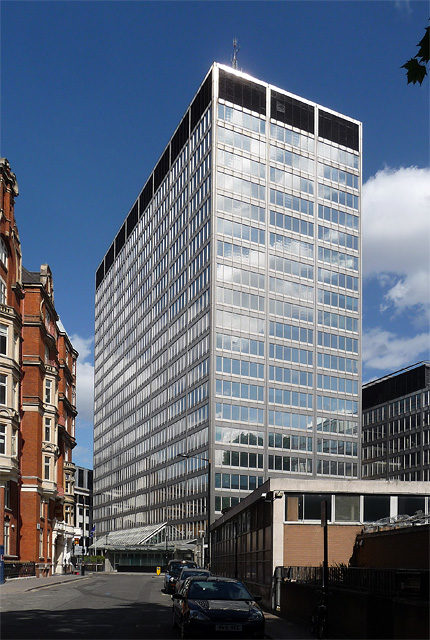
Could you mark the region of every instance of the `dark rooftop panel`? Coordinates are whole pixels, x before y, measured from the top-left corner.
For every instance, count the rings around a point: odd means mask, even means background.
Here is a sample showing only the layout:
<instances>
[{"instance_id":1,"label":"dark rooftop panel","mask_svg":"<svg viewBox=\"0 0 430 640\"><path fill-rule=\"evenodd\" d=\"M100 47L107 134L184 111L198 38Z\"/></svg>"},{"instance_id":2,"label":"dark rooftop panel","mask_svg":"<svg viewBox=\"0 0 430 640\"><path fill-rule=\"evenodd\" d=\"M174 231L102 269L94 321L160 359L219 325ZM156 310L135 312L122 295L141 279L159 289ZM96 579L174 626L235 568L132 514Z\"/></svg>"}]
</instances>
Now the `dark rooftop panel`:
<instances>
[{"instance_id":1,"label":"dark rooftop panel","mask_svg":"<svg viewBox=\"0 0 430 640\"><path fill-rule=\"evenodd\" d=\"M319 137L327 139L339 144L350 148L359 151L359 127L357 124L335 115L320 109L319 112Z\"/></svg>"},{"instance_id":2,"label":"dark rooftop panel","mask_svg":"<svg viewBox=\"0 0 430 640\"><path fill-rule=\"evenodd\" d=\"M211 101L212 97L212 72L210 72L204 83L201 87L194 99L191 105L191 125L190 129L191 133L195 127Z\"/></svg>"},{"instance_id":3,"label":"dark rooftop panel","mask_svg":"<svg viewBox=\"0 0 430 640\"><path fill-rule=\"evenodd\" d=\"M126 230L127 238L128 238L136 225L138 220L138 201L136 201L133 207L127 217L126 224Z\"/></svg>"},{"instance_id":4,"label":"dark rooftop panel","mask_svg":"<svg viewBox=\"0 0 430 640\"><path fill-rule=\"evenodd\" d=\"M362 400L363 410L385 403L421 390L430 385L430 366L427 364L423 364L415 368L381 380L364 386L362 392Z\"/></svg>"},{"instance_id":5,"label":"dark rooftop panel","mask_svg":"<svg viewBox=\"0 0 430 640\"><path fill-rule=\"evenodd\" d=\"M96 272L96 288L98 288L102 282L104 277L104 259L103 259Z\"/></svg>"},{"instance_id":6,"label":"dark rooftop panel","mask_svg":"<svg viewBox=\"0 0 430 640\"><path fill-rule=\"evenodd\" d=\"M185 115L173 137L171 143L171 166L178 156L184 146L188 140L189 136L189 110Z\"/></svg>"},{"instance_id":7,"label":"dark rooftop panel","mask_svg":"<svg viewBox=\"0 0 430 640\"><path fill-rule=\"evenodd\" d=\"M140 201L140 217L142 215L149 204L153 196L153 173L151 175L142 191L139 199Z\"/></svg>"},{"instance_id":8,"label":"dark rooftop panel","mask_svg":"<svg viewBox=\"0 0 430 640\"><path fill-rule=\"evenodd\" d=\"M240 78L221 69L219 71L219 98L223 99L248 109L264 115L266 114L266 87L246 79Z\"/></svg>"},{"instance_id":9,"label":"dark rooftop panel","mask_svg":"<svg viewBox=\"0 0 430 640\"><path fill-rule=\"evenodd\" d=\"M154 177L154 193L155 193L168 173L170 166L170 144L164 152L156 166L153 173Z\"/></svg>"},{"instance_id":10,"label":"dark rooftop panel","mask_svg":"<svg viewBox=\"0 0 430 640\"><path fill-rule=\"evenodd\" d=\"M271 118L275 119L286 124L302 129L310 133L314 133L314 107L306 103L300 101L290 96L285 95L272 90L271 95Z\"/></svg>"}]
</instances>

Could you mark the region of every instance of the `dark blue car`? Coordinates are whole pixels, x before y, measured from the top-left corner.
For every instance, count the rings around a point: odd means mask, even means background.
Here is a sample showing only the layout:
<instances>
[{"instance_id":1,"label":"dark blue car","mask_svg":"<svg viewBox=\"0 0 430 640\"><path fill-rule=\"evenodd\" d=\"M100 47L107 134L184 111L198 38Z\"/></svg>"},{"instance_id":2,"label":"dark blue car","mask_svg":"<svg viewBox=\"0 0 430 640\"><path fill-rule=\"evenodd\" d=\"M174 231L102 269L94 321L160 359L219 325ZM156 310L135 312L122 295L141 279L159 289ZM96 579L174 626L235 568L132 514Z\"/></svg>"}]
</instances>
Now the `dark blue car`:
<instances>
[{"instance_id":1,"label":"dark blue car","mask_svg":"<svg viewBox=\"0 0 430 640\"><path fill-rule=\"evenodd\" d=\"M192 637L202 638L213 637L223 637L264 638L264 631L265 621L263 613L257 602L260 598L253 597L242 583L236 580L214 576L204 577L196 576L187 579L178 593L173 595L173 624L179 627L181 638Z\"/></svg>"}]
</instances>

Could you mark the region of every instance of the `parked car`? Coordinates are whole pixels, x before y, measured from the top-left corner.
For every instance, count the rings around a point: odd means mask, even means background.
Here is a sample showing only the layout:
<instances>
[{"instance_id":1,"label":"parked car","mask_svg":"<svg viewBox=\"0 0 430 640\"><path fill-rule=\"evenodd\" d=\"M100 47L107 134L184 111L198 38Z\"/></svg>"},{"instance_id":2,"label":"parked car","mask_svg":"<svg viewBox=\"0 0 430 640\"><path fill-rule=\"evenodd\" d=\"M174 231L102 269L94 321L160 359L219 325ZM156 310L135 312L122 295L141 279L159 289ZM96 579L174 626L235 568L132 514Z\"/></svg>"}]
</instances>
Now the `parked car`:
<instances>
[{"instance_id":1,"label":"parked car","mask_svg":"<svg viewBox=\"0 0 430 640\"><path fill-rule=\"evenodd\" d=\"M176 582L183 568L196 568L197 564L192 561L182 560L170 560L167 567L164 580L164 589L166 593L175 593Z\"/></svg>"},{"instance_id":2,"label":"parked car","mask_svg":"<svg viewBox=\"0 0 430 640\"><path fill-rule=\"evenodd\" d=\"M182 569L182 570L176 582L176 592L178 592L182 586L186 579L195 576L206 576L206 577L211 575L210 571L200 568L192 568L186 567Z\"/></svg>"},{"instance_id":3,"label":"parked car","mask_svg":"<svg viewBox=\"0 0 430 640\"><path fill-rule=\"evenodd\" d=\"M180 591L173 596L173 624L179 627L181 638L195 636L199 638L205 638L209 636L222 636L230 638L238 637L251 638L264 638L265 619L262 611L257 603L262 597L253 597L242 583L237 580L213 576L204 577L197 576L186 579Z\"/></svg>"}]
</instances>

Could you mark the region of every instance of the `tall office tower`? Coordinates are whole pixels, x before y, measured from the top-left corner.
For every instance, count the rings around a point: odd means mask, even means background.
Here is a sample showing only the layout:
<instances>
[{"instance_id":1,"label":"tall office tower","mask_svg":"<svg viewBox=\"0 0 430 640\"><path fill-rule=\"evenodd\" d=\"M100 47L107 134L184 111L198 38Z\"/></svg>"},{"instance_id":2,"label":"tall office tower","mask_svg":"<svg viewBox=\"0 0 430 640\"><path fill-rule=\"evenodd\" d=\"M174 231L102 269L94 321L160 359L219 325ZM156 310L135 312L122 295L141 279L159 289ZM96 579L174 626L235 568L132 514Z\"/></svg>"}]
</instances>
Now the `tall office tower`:
<instances>
[{"instance_id":1,"label":"tall office tower","mask_svg":"<svg viewBox=\"0 0 430 640\"><path fill-rule=\"evenodd\" d=\"M361 123L230 68L214 63L103 259L96 273L95 348L94 519L98 533L166 522L174 525L179 537L201 536L209 507L211 520L243 497L270 476L355 478L359 475L360 355L361 344L360 253Z\"/></svg>"},{"instance_id":2,"label":"tall office tower","mask_svg":"<svg viewBox=\"0 0 430 640\"><path fill-rule=\"evenodd\" d=\"M362 457L362 478L375 479L384 478L389 479L430 481L430 362L421 362L409 367L363 385L362 401L363 407Z\"/></svg>"}]
</instances>

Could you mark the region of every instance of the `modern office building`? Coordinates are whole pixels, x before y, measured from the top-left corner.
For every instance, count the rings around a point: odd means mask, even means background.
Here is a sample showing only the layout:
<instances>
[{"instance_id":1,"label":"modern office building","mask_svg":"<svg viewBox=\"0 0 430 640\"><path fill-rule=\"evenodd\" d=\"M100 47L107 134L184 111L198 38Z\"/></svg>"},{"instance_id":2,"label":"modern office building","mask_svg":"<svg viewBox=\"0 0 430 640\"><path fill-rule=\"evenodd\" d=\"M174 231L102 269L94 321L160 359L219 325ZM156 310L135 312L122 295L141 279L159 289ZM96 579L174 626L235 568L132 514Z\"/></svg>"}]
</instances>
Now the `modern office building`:
<instances>
[{"instance_id":1,"label":"modern office building","mask_svg":"<svg viewBox=\"0 0 430 640\"><path fill-rule=\"evenodd\" d=\"M374 479L380 478L406 480L430 481L430 362L421 362L364 385L362 395L363 417L362 442L362 460L363 478Z\"/></svg>"},{"instance_id":2,"label":"modern office building","mask_svg":"<svg viewBox=\"0 0 430 640\"><path fill-rule=\"evenodd\" d=\"M213 64L96 271L95 350L94 515L98 534L169 522L171 534L186 538L202 537L209 512L211 520L272 476L358 478L360 469L361 311L360 251L361 123L218 63Z\"/></svg>"}]
</instances>

